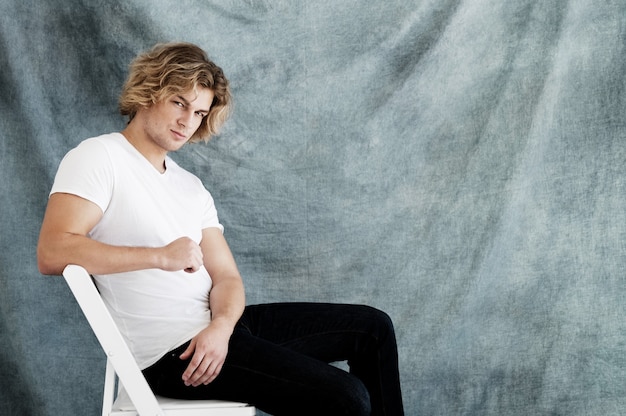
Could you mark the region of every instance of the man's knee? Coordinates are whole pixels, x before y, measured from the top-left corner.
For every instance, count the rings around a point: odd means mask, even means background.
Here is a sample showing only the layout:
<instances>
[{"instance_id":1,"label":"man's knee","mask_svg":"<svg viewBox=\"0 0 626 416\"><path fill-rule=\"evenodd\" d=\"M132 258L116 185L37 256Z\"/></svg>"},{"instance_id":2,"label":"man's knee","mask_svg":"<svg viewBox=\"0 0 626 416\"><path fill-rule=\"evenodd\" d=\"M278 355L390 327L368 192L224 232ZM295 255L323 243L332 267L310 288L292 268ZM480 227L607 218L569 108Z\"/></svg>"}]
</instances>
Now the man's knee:
<instances>
[{"instance_id":1,"label":"man's knee","mask_svg":"<svg viewBox=\"0 0 626 416\"><path fill-rule=\"evenodd\" d=\"M373 336L375 333L377 338L386 338L390 335L395 337L395 331L393 323L391 317L385 312L379 309L372 307L368 306L364 306L364 310L367 317L367 321L372 326Z\"/></svg>"}]
</instances>

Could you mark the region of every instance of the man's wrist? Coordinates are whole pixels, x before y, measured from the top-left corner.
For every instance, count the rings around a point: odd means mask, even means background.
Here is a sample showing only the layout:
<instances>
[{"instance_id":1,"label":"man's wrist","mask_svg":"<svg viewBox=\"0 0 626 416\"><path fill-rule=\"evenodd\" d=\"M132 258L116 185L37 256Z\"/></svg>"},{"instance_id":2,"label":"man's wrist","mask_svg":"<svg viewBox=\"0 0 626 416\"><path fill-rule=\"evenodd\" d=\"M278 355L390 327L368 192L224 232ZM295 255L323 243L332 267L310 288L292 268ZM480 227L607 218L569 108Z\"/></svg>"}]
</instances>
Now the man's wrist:
<instances>
[{"instance_id":1,"label":"man's wrist","mask_svg":"<svg viewBox=\"0 0 626 416\"><path fill-rule=\"evenodd\" d=\"M218 316L211 319L210 325L217 329L221 331L228 332L229 336L233 331L236 323L237 322L225 316Z\"/></svg>"}]
</instances>

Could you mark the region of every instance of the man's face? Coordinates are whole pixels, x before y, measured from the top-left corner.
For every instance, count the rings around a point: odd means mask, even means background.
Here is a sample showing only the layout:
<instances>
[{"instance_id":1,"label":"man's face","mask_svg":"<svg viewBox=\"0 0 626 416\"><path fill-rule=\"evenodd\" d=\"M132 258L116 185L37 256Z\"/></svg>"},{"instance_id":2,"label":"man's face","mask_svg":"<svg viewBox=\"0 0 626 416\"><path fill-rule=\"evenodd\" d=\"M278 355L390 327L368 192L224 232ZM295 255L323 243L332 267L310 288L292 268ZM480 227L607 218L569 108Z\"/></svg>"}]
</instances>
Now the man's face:
<instances>
[{"instance_id":1,"label":"man's face","mask_svg":"<svg viewBox=\"0 0 626 416\"><path fill-rule=\"evenodd\" d=\"M203 119L207 115L214 97L213 91L205 88L199 88L195 91L190 91L184 94L169 97L147 108L142 108L144 122L143 127L145 133L152 142L167 152L179 150L191 137L199 127Z\"/></svg>"}]
</instances>

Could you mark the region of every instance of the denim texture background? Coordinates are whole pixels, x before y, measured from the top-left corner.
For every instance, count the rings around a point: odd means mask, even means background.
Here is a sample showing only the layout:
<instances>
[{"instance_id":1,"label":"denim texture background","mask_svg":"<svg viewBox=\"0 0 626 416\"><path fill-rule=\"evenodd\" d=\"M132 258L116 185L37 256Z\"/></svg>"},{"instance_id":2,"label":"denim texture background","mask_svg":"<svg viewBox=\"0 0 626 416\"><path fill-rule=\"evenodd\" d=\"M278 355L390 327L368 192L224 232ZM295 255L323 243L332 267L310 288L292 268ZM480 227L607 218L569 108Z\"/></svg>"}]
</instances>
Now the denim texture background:
<instances>
[{"instance_id":1,"label":"denim texture background","mask_svg":"<svg viewBox=\"0 0 626 416\"><path fill-rule=\"evenodd\" d=\"M190 145L172 157L200 177L213 194L230 243L246 283L249 303L295 300L365 303L389 312L397 328L406 415L626 415L626 167L625 78L626 2L615 0L466 0L310 1L264 0L211 2L203 0L59 1L10 0L0 3L0 213L0 415L99 415L105 358L62 278L40 276L34 257L39 228L56 167L64 154L86 137L123 129L124 121L117 113L117 97L131 58L159 41L182 40L199 43L224 70L232 83L237 107L221 134L206 145Z\"/></svg>"}]
</instances>

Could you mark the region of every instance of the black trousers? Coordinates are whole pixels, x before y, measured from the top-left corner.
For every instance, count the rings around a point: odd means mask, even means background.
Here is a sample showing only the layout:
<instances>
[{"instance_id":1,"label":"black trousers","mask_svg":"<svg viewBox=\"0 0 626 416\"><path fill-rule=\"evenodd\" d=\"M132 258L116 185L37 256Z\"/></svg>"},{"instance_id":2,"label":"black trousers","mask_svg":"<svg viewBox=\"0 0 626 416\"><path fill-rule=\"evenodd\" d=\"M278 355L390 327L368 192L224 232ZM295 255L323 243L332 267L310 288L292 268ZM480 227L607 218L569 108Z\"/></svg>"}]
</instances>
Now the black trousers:
<instances>
[{"instance_id":1,"label":"black trousers","mask_svg":"<svg viewBox=\"0 0 626 416\"><path fill-rule=\"evenodd\" d=\"M167 354L152 366L144 370L144 374L154 392L162 396L190 399L219 399L246 402L265 412L275 415L374 415L403 416L403 409L399 377L397 347L393 325L388 315L368 306L312 303L283 303L251 306L247 307L230 340L229 351L220 375L211 384L196 387L185 386L181 377L188 364L188 360L180 360L179 356L186 348L187 344ZM348 361L349 373L329 364L336 361Z\"/></svg>"}]
</instances>

